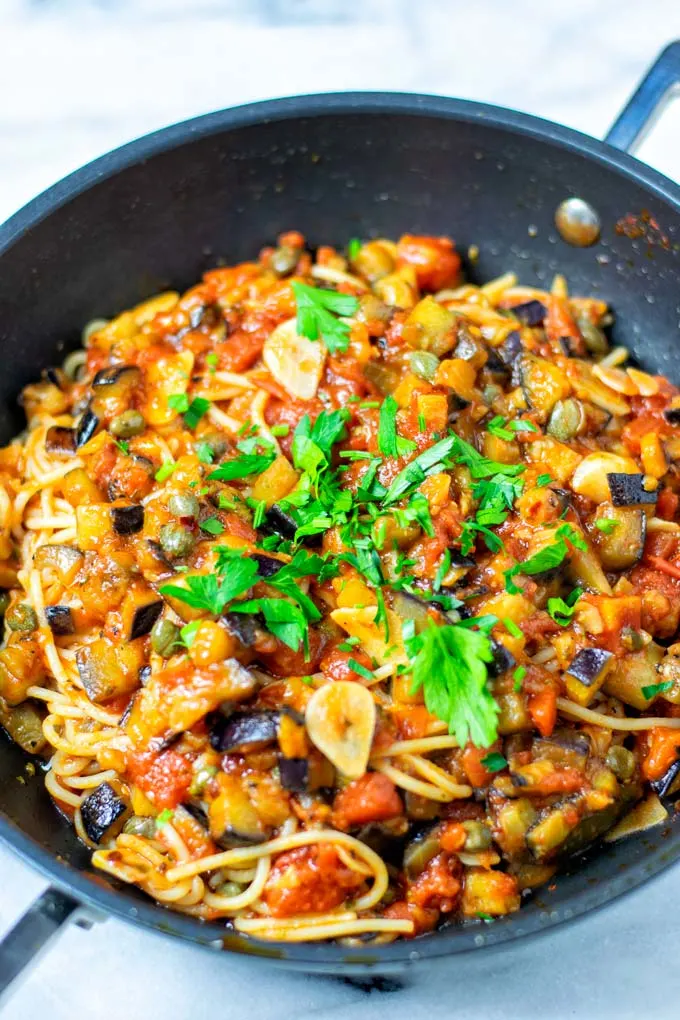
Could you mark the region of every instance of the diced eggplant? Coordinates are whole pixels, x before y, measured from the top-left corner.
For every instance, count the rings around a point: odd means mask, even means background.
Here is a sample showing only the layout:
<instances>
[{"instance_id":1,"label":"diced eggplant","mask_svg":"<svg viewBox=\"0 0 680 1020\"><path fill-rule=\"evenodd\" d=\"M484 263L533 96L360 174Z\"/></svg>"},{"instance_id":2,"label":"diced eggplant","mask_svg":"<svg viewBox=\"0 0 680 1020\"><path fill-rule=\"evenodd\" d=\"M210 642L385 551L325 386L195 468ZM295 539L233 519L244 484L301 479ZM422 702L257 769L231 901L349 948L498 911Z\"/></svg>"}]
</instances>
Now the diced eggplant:
<instances>
[{"instance_id":1,"label":"diced eggplant","mask_svg":"<svg viewBox=\"0 0 680 1020\"><path fill-rule=\"evenodd\" d=\"M231 612L223 614L222 618L230 634L236 637L245 648L254 648L264 641L268 641L268 633L264 627L259 614L245 614Z\"/></svg>"},{"instance_id":2,"label":"diced eggplant","mask_svg":"<svg viewBox=\"0 0 680 1020\"><path fill-rule=\"evenodd\" d=\"M512 367L522 353L523 349L520 331L514 330L507 335L503 343L497 349L497 353L504 364L509 367Z\"/></svg>"},{"instance_id":3,"label":"diced eggplant","mask_svg":"<svg viewBox=\"0 0 680 1020\"><path fill-rule=\"evenodd\" d=\"M133 504L128 506L114 507L110 509L113 527L117 534L127 536L138 532L142 529L144 522L144 509L142 505L138 504Z\"/></svg>"},{"instance_id":4,"label":"diced eggplant","mask_svg":"<svg viewBox=\"0 0 680 1020\"><path fill-rule=\"evenodd\" d=\"M596 528L593 532L601 564L606 570L619 571L631 568L641 559L644 549L647 526L647 516L640 507L610 507L605 504L600 507L595 523L600 520L614 522L611 531L604 532Z\"/></svg>"},{"instance_id":5,"label":"diced eggplant","mask_svg":"<svg viewBox=\"0 0 680 1020\"><path fill-rule=\"evenodd\" d=\"M606 677L605 692L615 697L639 711L647 709L653 699L647 698L643 692L646 687L652 687L659 683L660 677L658 667L664 656L664 649L652 640L642 651L628 654L616 661L611 671Z\"/></svg>"},{"instance_id":6,"label":"diced eggplant","mask_svg":"<svg viewBox=\"0 0 680 1020\"><path fill-rule=\"evenodd\" d=\"M62 388L62 378L58 370L53 367L49 367L44 369L41 374L43 379L53 385L60 389Z\"/></svg>"},{"instance_id":7,"label":"diced eggplant","mask_svg":"<svg viewBox=\"0 0 680 1020\"><path fill-rule=\"evenodd\" d=\"M590 740L587 734L579 731L566 728L558 728L548 737L536 737L532 744L532 754L533 760L548 760L560 767L572 767L580 770L584 770L591 748Z\"/></svg>"},{"instance_id":8,"label":"diced eggplant","mask_svg":"<svg viewBox=\"0 0 680 1020\"><path fill-rule=\"evenodd\" d=\"M276 534L285 539L293 539L297 529L297 525L291 516L281 509L279 505L275 504L266 511L261 529L263 531Z\"/></svg>"},{"instance_id":9,"label":"diced eggplant","mask_svg":"<svg viewBox=\"0 0 680 1020\"><path fill-rule=\"evenodd\" d=\"M547 309L545 305L538 300L532 300L513 306L511 309L512 313L526 326L535 327L542 325L547 314Z\"/></svg>"},{"instance_id":10,"label":"diced eggplant","mask_svg":"<svg viewBox=\"0 0 680 1020\"><path fill-rule=\"evenodd\" d=\"M77 446L77 437L76 430L72 428L60 426L51 426L47 431L45 442L46 450L50 453L59 456L71 456L75 454Z\"/></svg>"},{"instance_id":11,"label":"diced eggplant","mask_svg":"<svg viewBox=\"0 0 680 1020\"><path fill-rule=\"evenodd\" d=\"M492 660L486 667L490 677L499 677L515 666L516 661L514 657L506 647L499 641L492 639L491 643L493 656Z\"/></svg>"},{"instance_id":12,"label":"diced eggplant","mask_svg":"<svg viewBox=\"0 0 680 1020\"><path fill-rule=\"evenodd\" d=\"M674 799L680 792L680 756L671 765L661 779L651 782L651 786L657 794L661 797L669 799ZM680 746L680 738L678 742Z\"/></svg>"},{"instance_id":13,"label":"diced eggplant","mask_svg":"<svg viewBox=\"0 0 680 1020\"><path fill-rule=\"evenodd\" d=\"M69 606L61 605L45 606L45 616L52 632L57 636L68 636L75 633L75 626L71 609Z\"/></svg>"},{"instance_id":14,"label":"diced eggplant","mask_svg":"<svg viewBox=\"0 0 680 1020\"><path fill-rule=\"evenodd\" d=\"M259 750L271 744L276 740L279 714L273 711L237 712L228 718L217 716L212 723L210 735L211 747L220 752L233 752L246 753Z\"/></svg>"},{"instance_id":15,"label":"diced eggplant","mask_svg":"<svg viewBox=\"0 0 680 1020\"><path fill-rule=\"evenodd\" d=\"M538 412L544 420L550 413L557 402L565 398L569 393L571 389L568 379L562 370L552 362L547 359L528 353L524 353L513 366L513 376L517 374L525 398L529 406Z\"/></svg>"},{"instance_id":16,"label":"diced eggplant","mask_svg":"<svg viewBox=\"0 0 680 1020\"><path fill-rule=\"evenodd\" d=\"M673 407L664 411L664 417L670 424L675 425L680 425L680 407Z\"/></svg>"},{"instance_id":17,"label":"diced eggplant","mask_svg":"<svg viewBox=\"0 0 680 1020\"><path fill-rule=\"evenodd\" d=\"M279 758L279 773L281 784L284 788L293 792L302 793L306 792L309 788L309 762L307 758L287 758L281 755Z\"/></svg>"},{"instance_id":18,"label":"diced eggplant","mask_svg":"<svg viewBox=\"0 0 680 1020\"><path fill-rule=\"evenodd\" d=\"M284 565L282 561L268 555L259 553L256 553L249 556L248 558L256 562L258 569L258 573L261 578L267 578L272 576L278 572Z\"/></svg>"},{"instance_id":19,"label":"diced eggplant","mask_svg":"<svg viewBox=\"0 0 680 1020\"><path fill-rule=\"evenodd\" d=\"M102 638L100 638L77 651L76 662L81 682L90 700L95 703L104 702L113 697L130 693L138 688L139 684L138 670L144 662L138 645L130 644L117 648Z\"/></svg>"},{"instance_id":20,"label":"diced eggplant","mask_svg":"<svg viewBox=\"0 0 680 1020\"><path fill-rule=\"evenodd\" d=\"M154 624L161 614L163 609L163 601L159 599L160 600L150 601L138 606L135 610L128 638L131 641L148 634L151 630Z\"/></svg>"},{"instance_id":21,"label":"diced eggplant","mask_svg":"<svg viewBox=\"0 0 680 1020\"><path fill-rule=\"evenodd\" d=\"M79 448L89 441L95 433L99 425L99 418L92 410L88 408L81 418L77 428L76 439L76 447Z\"/></svg>"},{"instance_id":22,"label":"diced eggplant","mask_svg":"<svg viewBox=\"0 0 680 1020\"><path fill-rule=\"evenodd\" d=\"M400 591L392 593L392 609L402 621L410 621L414 623L416 632L419 632L428 625L431 618L429 603L407 592Z\"/></svg>"},{"instance_id":23,"label":"diced eggplant","mask_svg":"<svg viewBox=\"0 0 680 1020\"><path fill-rule=\"evenodd\" d=\"M85 798L80 808L83 827L91 842L99 844L106 835L113 835L112 827L122 828L123 818L127 811L126 805L108 782L104 782Z\"/></svg>"},{"instance_id":24,"label":"diced eggplant","mask_svg":"<svg viewBox=\"0 0 680 1020\"><path fill-rule=\"evenodd\" d=\"M34 555L34 562L38 568L49 568L54 570L62 583L69 585L73 580L84 561L84 554L78 547L66 545L54 544L40 546Z\"/></svg>"},{"instance_id":25,"label":"diced eggplant","mask_svg":"<svg viewBox=\"0 0 680 1020\"><path fill-rule=\"evenodd\" d=\"M440 815L441 811L441 807L440 803L429 798L407 791L404 798L406 816L410 819L418 821L432 821Z\"/></svg>"},{"instance_id":26,"label":"diced eggplant","mask_svg":"<svg viewBox=\"0 0 680 1020\"><path fill-rule=\"evenodd\" d=\"M44 715L34 702L27 700L13 708L7 708L0 711L0 723L15 743L28 753L39 754L45 747L47 742L43 733L42 724Z\"/></svg>"},{"instance_id":27,"label":"diced eggplant","mask_svg":"<svg viewBox=\"0 0 680 1020\"><path fill-rule=\"evenodd\" d=\"M613 505L617 507L626 507L644 505L654 505L657 500L658 492L657 488L650 490L644 487L645 476L641 474L629 474L621 472L607 473L607 479Z\"/></svg>"},{"instance_id":28,"label":"diced eggplant","mask_svg":"<svg viewBox=\"0 0 680 1020\"><path fill-rule=\"evenodd\" d=\"M639 796L640 792L638 787L628 790L611 804L600 810L585 816L571 831L558 850L557 856L562 859L581 853L589 846L604 836L625 812L633 800Z\"/></svg>"},{"instance_id":29,"label":"diced eggplant","mask_svg":"<svg viewBox=\"0 0 680 1020\"><path fill-rule=\"evenodd\" d=\"M544 816L532 826L527 835L527 843L534 856L540 860L550 857L556 853L558 848L564 844L575 825L573 812L557 807Z\"/></svg>"},{"instance_id":30,"label":"diced eggplant","mask_svg":"<svg viewBox=\"0 0 680 1020\"><path fill-rule=\"evenodd\" d=\"M140 370L137 366L131 365L117 365L99 370L93 380L92 385L94 389L98 389L113 386L119 384L131 385L139 380L140 376Z\"/></svg>"},{"instance_id":31,"label":"diced eggplant","mask_svg":"<svg viewBox=\"0 0 680 1020\"><path fill-rule=\"evenodd\" d=\"M151 668L150 664L145 664L140 668L138 672L138 676L139 682L141 686L145 686L149 681L151 677ZM121 725L123 724L121 719Z\"/></svg>"},{"instance_id":32,"label":"diced eggplant","mask_svg":"<svg viewBox=\"0 0 680 1020\"><path fill-rule=\"evenodd\" d=\"M404 868L407 878L412 881L418 877L430 861L441 849L439 834L437 827L433 827L410 841L406 846L404 850L403 860Z\"/></svg>"},{"instance_id":33,"label":"diced eggplant","mask_svg":"<svg viewBox=\"0 0 680 1020\"><path fill-rule=\"evenodd\" d=\"M225 848L246 844L257 844L268 838L264 825L237 776L220 773L218 777L219 792L215 799L210 802L208 808L208 817L211 836L221 846Z\"/></svg>"},{"instance_id":34,"label":"diced eggplant","mask_svg":"<svg viewBox=\"0 0 680 1020\"><path fill-rule=\"evenodd\" d=\"M592 700L605 681L608 673L614 664L614 657L612 653L604 649L598 648L584 648L577 653L565 673L565 681L569 697L582 706L587 706Z\"/></svg>"}]
</instances>

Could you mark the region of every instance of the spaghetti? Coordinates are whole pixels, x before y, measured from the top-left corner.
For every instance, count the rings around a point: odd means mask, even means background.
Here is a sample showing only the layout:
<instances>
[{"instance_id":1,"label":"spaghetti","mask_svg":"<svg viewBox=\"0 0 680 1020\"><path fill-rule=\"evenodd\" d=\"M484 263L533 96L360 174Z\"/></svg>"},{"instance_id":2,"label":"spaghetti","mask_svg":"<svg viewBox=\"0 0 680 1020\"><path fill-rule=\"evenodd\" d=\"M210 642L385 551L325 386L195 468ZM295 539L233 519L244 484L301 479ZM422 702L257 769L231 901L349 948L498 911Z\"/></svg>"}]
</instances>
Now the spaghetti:
<instances>
[{"instance_id":1,"label":"spaghetti","mask_svg":"<svg viewBox=\"0 0 680 1020\"><path fill-rule=\"evenodd\" d=\"M680 483L680 394L666 379L627 367L628 351L608 344L609 311L599 299L571 296L563 276L548 291L519 285L512 272L480 285L462 282L460 257L446 238L418 237L351 243L346 254L321 246L313 259L298 232L289 232L252 262L211 271L186 294L167 293L83 330L83 348L23 392L28 429L0 452L0 586L6 629L0 655L0 722L22 747L45 758L45 786L103 873L139 887L160 904L265 940L388 940L426 933L442 921L490 919L510 912L572 852L609 828L653 785L672 790L680 743Z\"/></svg>"}]
</instances>

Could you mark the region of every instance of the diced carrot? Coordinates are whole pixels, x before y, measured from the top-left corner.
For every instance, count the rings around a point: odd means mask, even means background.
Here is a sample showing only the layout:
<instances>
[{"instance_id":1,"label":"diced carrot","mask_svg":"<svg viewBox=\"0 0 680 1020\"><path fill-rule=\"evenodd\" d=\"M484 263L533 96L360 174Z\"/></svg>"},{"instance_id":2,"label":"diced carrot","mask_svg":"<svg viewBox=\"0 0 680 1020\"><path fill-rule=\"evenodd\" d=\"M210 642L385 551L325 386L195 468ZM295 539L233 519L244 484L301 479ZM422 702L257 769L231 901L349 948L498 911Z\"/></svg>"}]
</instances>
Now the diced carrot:
<instances>
[{"instance_id":1,"label":"diced carrot","mask_svg":"<svg viewBox=\"0 0 680 1020\"><path fill-rule=\"evenodd\" d=\"M489 785L492 779L492 774L486 769L482 763L482 759L487 755L492 748L480 748L468 743L463 752L462 757L462 766L471 785L476 788L485 787Z\"/></svg>"},{"instance_id":2,"label":"diced carrot","mask_svg":"<svg viewBox=\"0 0 680 1020\"><path fill-rule=\"evenodd\" d=\"M647 731L646 743L647 747L646 753L643 759L641 769L643 778L648 781L654 781L661 778L680 755L680 731L666 727L655 727Z\"/></svg>"},{"instance_id":3,"label":"diced carrot","mask_svg":"<svg viewBox=\"0 0 680 1020\"><path fill-rule=\"evenodd\" d=\"M415 270L419 288L434 291L453 286L458 282L461 260L449 238L424 236L404 235L399 241L397 247L397 266L411 265Z\"/></svg>"},{"instance_id":4,"label":"diced carrot","mask_svg":"<svg viewBox=\"0 0 680 1020\"><path fill-rule=\"evenodd\" d=\"M547 737L553 732L557 718L557 691L551 686L545 686L543 690L530 696L528 704L529 712L532 720L542 736Z\"/></svg>"}]
</instances>

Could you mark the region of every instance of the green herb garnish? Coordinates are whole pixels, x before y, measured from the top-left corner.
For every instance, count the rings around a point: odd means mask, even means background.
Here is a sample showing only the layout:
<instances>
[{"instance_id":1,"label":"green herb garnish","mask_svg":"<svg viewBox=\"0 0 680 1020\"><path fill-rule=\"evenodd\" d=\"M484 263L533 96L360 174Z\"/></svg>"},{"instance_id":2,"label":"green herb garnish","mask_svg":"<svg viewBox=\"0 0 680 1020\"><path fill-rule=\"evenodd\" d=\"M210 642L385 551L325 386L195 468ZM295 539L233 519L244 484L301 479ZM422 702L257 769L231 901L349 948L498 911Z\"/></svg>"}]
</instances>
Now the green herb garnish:
<instances>
[{"instance_id":1,"label":"green herb garnish","mask_svg":"<svg viewBox=\"0 0 680 1020\"><path fill-rule=\"evenodd\" d=\"M505 571L506 589L509 593L516 594L520 593L524 590L516 585L512 580L515 575L520 574L527 576L545 573L559 566L569 554L568 542L582 551L587 551L587 546L581 535L569 524L563 524L556 530L554 543L545 547L522 563L517 564Z\"/></svg>"},{"instance_id":2,"label":"green herb garnish","mask_svg":"<svg viewBox=\"0 0 680 1020\"><path fill-rule=\"evenodd\" d=\"M487 771L493 773L498 772L506 768L508 763L505 757L498 752L491 752L481 759L481 763Z\"/></svg>"},{"instance_id":3,"label":"green herb garnish","mask_svg":"<svg viewBox=\"0 0 680 1020\"><path fill-rule=\"evenodd\" d=\"M666 681L655 684L647 685L641 687L641 692L644 698L648 700L663 692L670 690L673 686L673 681Z\"/></svg>"},{"instance_id":4,"label":"green herb garnish","mask_svg":"<svg viewBox=\"0 0 680 1020\"><path fill-rule=\"evenodd\" d=\"M577 601L583 593L583 588L576 588L567 596L566 600L559 597L553 597L548 599L547 606L547 610L549 614L556 623L563 627L568 626L572 620L575 612Z\"/></svg>"},{"instance_id":5,"label":"green herb garnish","mask_svg":"<svg viewBox=\"0 0 680 1020\"><path fill-rule=\"evenodd\" d=\"M486 748L496 740L498 707L487 686L487 664L494 659L490 638L481 631L457 624L438 627L432 624L418 634L414 634L405 641L413 673L412 694L422 688L427 709L446 723L462 748L470 741L476 746Z\"/></svg>"},{"instance_id":6,"label":"green herb garnish","mask_svg":"<svg viewBox=\"0 0 680 1020\"><path fill-rule=\"evenodd\" d=\"M292 286L296 301L297 313L297 332L311 340L317 340L321 337L331 353L343 352L347 350L349 342L350 326L337 317L348 317L354 315L359 306L358 299L354 296L317 288L295 281Z\"/></svg>"},{"instance_id":7,"label":"green herb garnish","mask_svg":"<svg viewBox=\"0 0 680 1020\"><path fill-rule=\"evenodd\" d=\"M224 526L217 517L213 516L205 519L199 525L200 529L211 535L216 536L221 535L225 530Z\"/></svg>"},{"instance_id":8,"label":"green herb garnish","mask_svg":"<svg viewBox=\"0 0 680 1020\"><path fill-rule=\"evenodd\" d=\"M244 593L256 583L258 571L256 561L237 555L232 558L228 574L219 578L215 575L185 575L186 588L170 584L161 586L159 590L161 594L173 597L195 609L204 610L218 616L228 603Z\"/></svg>"},{"instance_id":9,"label":"green herb garnish","mask_svg":"<svg viewBox=\"0 0 680 1020\"><path fill-rule=\"evenodd\" d=\"M611 518L599 518L594 522L594 526L599 530L606 535L610 534L618 527L620 523L618 520Z\"/></svg>"},{"instance_id":10,"label":"green herb garnish","mask_svg":"<svg viewBox=\"0 0 680 1020\"><path fill-rule=\"evenodd\" d=\"M176 467L176 463L171 461L164 461L155 474L155 480L159 482L163 482L172 474Z\"/></svg>"},{"instance_id":11,"label":"green herb garnish","mask_svg":"<svg viewBox=\"0 0 680 1020\"><path fill-rule=\"evenodd\" d=\"M378 438L378 448L385 457L401 457L413 452L417 447L416 443L397 434L396 417L398 410L398 405L393 396L389 395L384 400L380 410Z\"/></svg>"}]
</instances>

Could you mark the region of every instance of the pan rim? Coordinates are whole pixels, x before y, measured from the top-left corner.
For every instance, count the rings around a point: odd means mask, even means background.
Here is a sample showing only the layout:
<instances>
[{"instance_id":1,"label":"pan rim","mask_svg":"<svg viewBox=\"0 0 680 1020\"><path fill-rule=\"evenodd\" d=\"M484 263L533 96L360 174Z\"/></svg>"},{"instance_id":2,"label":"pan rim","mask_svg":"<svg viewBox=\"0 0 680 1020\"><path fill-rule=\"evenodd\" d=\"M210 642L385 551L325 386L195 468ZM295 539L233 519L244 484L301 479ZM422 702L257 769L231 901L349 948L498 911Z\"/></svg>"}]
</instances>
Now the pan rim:
<instances>
[{"instance_id":1,"label":"pan rim","mask_svg":"<svg viewBox=\"0 0 680 1020\"><path fill-rule=\"evenodd\" d=\"M504 945L518 938L540 934L600 908L639 887L680 858L680 841L676 847L661 847L594 887L580 890L565 907L499 918L493 925L446 929L415 941L355 949L337 945L311 943L285 944L261 942L165 909L153 903L135 899L60 860L25 833L0 811L0 839L45 877L85 905L140 926L220 950L254 956L274 962L321 973L374 974L422 960ZM19 209L0 228L0 258L26 233L79 195L125 170L193 140L252 126L303 117L394 114L429 117L503 128L521 138L533 138L559 146L604 165L651 192L656 197L680 209L680 186L629 154L578 131L535 116L500 106L434 95L396 92L359 91L302 95L250 103L194 117L143 135L97 158L58 181Z\"/></svg>"}]
</instances>

